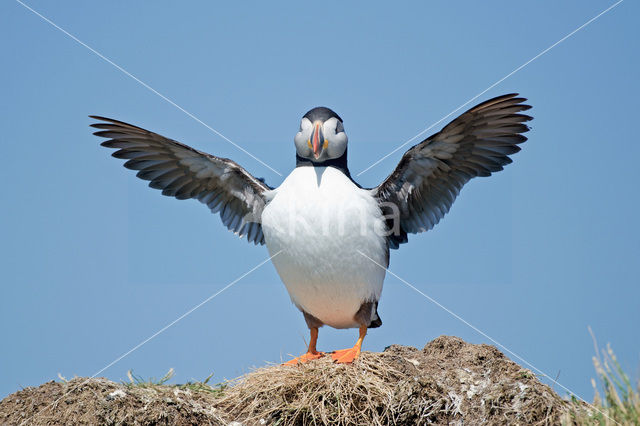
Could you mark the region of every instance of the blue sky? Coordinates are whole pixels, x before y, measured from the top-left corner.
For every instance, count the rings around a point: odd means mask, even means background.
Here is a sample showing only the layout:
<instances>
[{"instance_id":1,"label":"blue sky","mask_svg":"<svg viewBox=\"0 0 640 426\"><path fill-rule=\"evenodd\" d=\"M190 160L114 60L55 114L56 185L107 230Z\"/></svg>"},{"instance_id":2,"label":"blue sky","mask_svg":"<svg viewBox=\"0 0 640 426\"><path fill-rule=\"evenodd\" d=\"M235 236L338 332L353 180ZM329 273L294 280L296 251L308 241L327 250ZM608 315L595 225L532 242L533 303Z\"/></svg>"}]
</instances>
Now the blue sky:
<instances>
[{"instance_id":1,"label":"blue sky","mask_svg":"<svg viewBox=\"0 0 640 426\"><path fill-rule=\"evenodd\" d=\"M99 114L134 123L216 155L231 158L275 187L284 179L18 4L7 0L0 5L2 156L0 178L4 181L0 214L0 328L4 342L0 355L0 396L56 378L92 375L267 258L267 250L237 239L201 203L163 197L121 166L90 132L88 114ZM469 182L445 219L431 232L415 236L390 258L392 271L581 396L590 401L593 345L586 327L592 326L601 346L610 341L624 367L637 378L640 361L640 287L636 268L640 255L638 142L636 132L640 67L637 53L639 4L626 1L480 97L475 103L504 93L519 92L533 105L530 139L504 172ZM397 5L333 2L241 5L231 4L155 2L32 2L27 4L286 176L294 165L293 138L302 114L316 105L328 105L342 116L350 141L350 168L355 175L614 3L598 1L540 2L416 2ZM160 376L173 366L177 383L209 376L219 381L304 351L308 331L301 315L293 306L272 265L267 263L100 374L114 380L124 380L129 369L144 377ZM376 352L393 343L421 347L440 334L455 335L473 343L491 342L393 277L387 276L379 311L385 325L370 332L363 347ZM353 345L357 331L324 328L320 332L319 349L329 350ZM404 149L356 178L363 186L375 186L397 165Z\"/></svg>"}]
</instances>

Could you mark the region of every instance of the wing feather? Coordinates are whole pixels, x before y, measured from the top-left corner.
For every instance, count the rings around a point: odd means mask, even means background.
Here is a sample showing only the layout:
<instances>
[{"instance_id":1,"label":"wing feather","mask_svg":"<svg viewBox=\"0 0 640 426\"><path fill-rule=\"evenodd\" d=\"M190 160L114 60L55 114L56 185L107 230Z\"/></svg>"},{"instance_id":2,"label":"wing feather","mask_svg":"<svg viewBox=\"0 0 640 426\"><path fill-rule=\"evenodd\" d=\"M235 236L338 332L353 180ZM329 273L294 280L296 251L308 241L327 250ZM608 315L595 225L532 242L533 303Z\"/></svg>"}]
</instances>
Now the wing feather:
<instances>
[{"instance_id":1,"label":"wing feather","mask_svg":"<svg viewBox=\"0 0 640 426\"><path fill-rule=\"evenodd\" d=\"M233 232L255 244L265 244L260 222L261 213L265 205L264 193L272 189L262 181L252 176L244 169L232 160L216 157L144 129L113 119L96 116L90 117L100 121L90 125L101 130L94 132L97 137L108 138L100 145L117 150L111 156L128 161L123 164L126 168L139 171L136 176L149 182L149 186L162 191L163 195L172 196L178 199L196 199L208 206L213 213L219 213L223 224Z\"/></svg>"},{"instance_id":2,"label":"wing feather","mask_svg":"<svg viewBox=\"0 0 640 426\"><path fill-rule=\"evenodd\" d=\"M449 210L464 185L471 179L478 176L489 176L513 162L509 156L520 151L519 145L528 139L522 134L530 129L525 123L533 118L522 113L532 107L523 103L527 100L513 93L491 99L472 108L445 126L442 130L409 149L403 156L397 167L378 187L371 189L386 217L389 229L394 229L392 221L399 220L399 232L389 235L389 248L396 248L407 240L407 234L427 231L433 228ZM396 204L400 217L394 217L388 203Z\"/></svg>"}]
</instances>

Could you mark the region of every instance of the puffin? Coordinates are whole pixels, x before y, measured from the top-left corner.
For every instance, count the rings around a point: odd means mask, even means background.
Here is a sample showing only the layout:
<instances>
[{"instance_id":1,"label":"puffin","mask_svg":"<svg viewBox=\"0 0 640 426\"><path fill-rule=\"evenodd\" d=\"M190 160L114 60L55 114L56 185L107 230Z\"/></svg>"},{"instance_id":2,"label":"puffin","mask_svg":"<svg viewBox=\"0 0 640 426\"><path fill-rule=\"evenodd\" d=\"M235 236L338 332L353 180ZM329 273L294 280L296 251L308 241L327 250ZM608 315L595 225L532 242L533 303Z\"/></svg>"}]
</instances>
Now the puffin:
<instances>
[{"instance_id":1,"label":"puffin","mask_svg":"<svg viewBox=\"0 0 640 426\"><path fill-rule=\"evenodd\" d=\"M150 182L149 186L177 199L195 199L219 215L222 222L230 231L256 245L265 245L294 305L300 310L310 331L307 352L285 363L290 365L303 363L329 355L335 363L349 364L358 358L368 329L382 326L378 308L391 250L408 241L408 235L429 231L445 216L464 185L474 177L486 177L503 169L527 139L523 134L530 129L526 124L532 117L522 113L530 108L525 99L514 93L496 97L479 104L460 115L437 132L407 150L391 174L375 188L364 188L351 177L347 161L348 139L342 118L328 107L316 107L304 114L294 138L296 166L277 189L267 185L264 180L253 176L233 160L217 157L142 128L109 118L91 115L96 136L107 139L100 145L114 149L113 157L126 160L124 167L137 171L137 177ZM339 329L358 328L359 335L354 347L325 353L317 350L318 331L324 325Z\"/></svg>"}]
</instances>

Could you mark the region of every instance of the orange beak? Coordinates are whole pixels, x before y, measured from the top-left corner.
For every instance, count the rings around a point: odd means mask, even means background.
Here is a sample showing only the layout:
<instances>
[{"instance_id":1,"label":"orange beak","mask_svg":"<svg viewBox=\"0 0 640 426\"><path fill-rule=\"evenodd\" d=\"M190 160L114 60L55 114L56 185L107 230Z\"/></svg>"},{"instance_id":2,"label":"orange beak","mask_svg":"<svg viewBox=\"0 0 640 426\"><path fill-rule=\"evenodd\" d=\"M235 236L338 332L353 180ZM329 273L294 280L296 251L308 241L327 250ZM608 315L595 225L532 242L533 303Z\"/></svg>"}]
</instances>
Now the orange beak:
<instances>
[{"instance_id":1,"label":"orange beak","mask_svg":"<svg viewBox=\"0 0 640 426\"><path fill-rule=\"evenodd\" d=\"M314 128L311 138L314 157L317 159L320 155L323 142L323 136L321 127L321 123L316 122Z\"/></svg>"}]
</instances>

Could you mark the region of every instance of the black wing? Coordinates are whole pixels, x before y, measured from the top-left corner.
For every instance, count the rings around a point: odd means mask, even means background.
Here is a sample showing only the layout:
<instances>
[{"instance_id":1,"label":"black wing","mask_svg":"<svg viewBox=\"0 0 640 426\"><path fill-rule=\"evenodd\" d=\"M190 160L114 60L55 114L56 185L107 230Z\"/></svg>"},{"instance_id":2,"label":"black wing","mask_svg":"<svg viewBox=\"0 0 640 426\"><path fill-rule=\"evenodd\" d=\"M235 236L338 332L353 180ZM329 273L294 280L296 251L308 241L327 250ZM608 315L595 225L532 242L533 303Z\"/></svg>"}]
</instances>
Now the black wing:
<instances>
[{"instance_id":1,"label":"black wing","mask_svg":"<svg viewBox=\"0 0 640 426\"><path fill-rule=\"evenodd\" d=\"M103 129L93 134L110 139L101 143L105 147L119 149L111 155L117 158L129 160L123 164L127 169L138 170L137 177L150 181L149 186L161 190L163 195L184 199L194 198L207 205L214 214L219 212L223 223L227 228L241 237L246 235L248 241L257 244L265 244L260 221L262 211L265 205L264 192L271 189L265 183L249 174L246 170L231 160L213 156L157 134L123 122L98 116L89 116L102 122L91 124L93 128Z\"/></svg>"},{"instance_id":2,"label":"black wing","mask_svg":"<svg viewBox=\"0 0 640 426\"><path fill-rule=\"evenodd\" d=\"M372 190L388 218L395 212L399 217L395 231L389 237L389 248L397 248L399 244L406 242L408 233L417 233L431 230L449 210L464 184L476 176L489 176L513 161L508 157L520 150L519 144L527 140L522 134L530 129L525 123L533 118L520 112L530 109L517 94L507 94L484 102L465 112L438 132L407 151L394 171L382 184ZM394 225L392 217L386 221L390 228Z\"/></svg>"}]
</instances>

